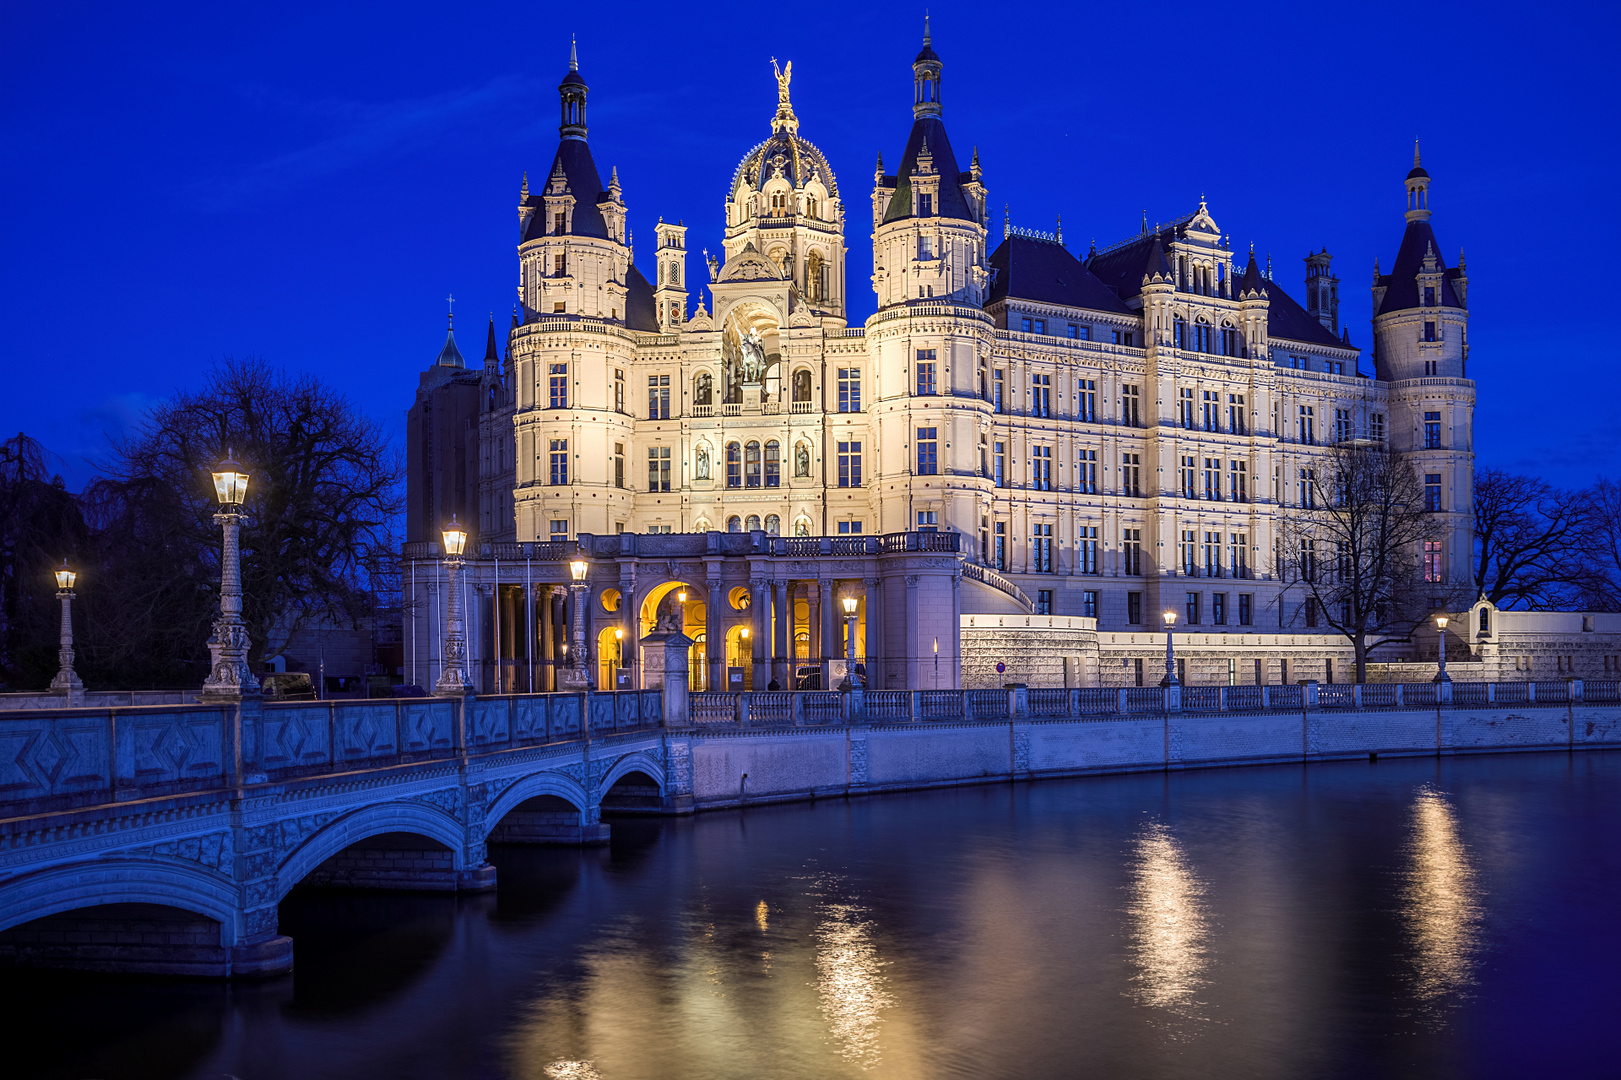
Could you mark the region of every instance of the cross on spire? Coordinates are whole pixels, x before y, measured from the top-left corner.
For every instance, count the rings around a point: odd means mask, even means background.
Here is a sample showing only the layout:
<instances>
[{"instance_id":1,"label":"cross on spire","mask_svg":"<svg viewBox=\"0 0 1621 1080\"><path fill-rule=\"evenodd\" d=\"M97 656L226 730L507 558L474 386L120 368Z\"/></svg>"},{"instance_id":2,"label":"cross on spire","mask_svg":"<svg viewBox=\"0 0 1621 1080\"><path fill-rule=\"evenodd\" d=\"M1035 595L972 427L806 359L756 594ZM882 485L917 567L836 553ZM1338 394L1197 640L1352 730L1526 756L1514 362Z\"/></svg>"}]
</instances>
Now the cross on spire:
<instances>
[{"instance_id":1,"label":"cross on spire","mask_svg":"<svg viewBox=\"0 0 1621 1080\"><path fill-rule=\"evenodd\" d=\"M447 295L447 329L453 329L453 307L454 299L453 295Z\"/></svg>"}]
</instances>

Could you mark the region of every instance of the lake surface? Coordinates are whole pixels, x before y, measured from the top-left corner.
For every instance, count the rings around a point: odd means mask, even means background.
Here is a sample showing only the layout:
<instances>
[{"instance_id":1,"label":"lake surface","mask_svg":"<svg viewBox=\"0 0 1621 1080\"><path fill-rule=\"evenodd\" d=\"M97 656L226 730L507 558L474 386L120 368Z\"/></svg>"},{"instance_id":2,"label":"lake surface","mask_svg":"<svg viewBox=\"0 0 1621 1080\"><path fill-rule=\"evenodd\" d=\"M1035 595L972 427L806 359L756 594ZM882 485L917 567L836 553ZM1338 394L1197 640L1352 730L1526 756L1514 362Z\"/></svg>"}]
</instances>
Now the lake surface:
<instances>
[{"instance_id":1,"label":"lake surface","mask_svg":"<svg viewBox=\"0 0 1621 1080\"><path fill-rule=\"evenodd\" d=\"M1621 1069L1615 1038L1621 976L1621 753L1589 752L1280 766L1049 781L760 808L673 820L616 821L609 850L495 849L499 894L479 897L297 892L282 904L282 930L296 939L296 974L271 984L238 986L8 972L0 983L8 1078L493 1078L615 1080L646 1078L1442 1077L1615 1076Z\"/></svg>"}]
</instances>

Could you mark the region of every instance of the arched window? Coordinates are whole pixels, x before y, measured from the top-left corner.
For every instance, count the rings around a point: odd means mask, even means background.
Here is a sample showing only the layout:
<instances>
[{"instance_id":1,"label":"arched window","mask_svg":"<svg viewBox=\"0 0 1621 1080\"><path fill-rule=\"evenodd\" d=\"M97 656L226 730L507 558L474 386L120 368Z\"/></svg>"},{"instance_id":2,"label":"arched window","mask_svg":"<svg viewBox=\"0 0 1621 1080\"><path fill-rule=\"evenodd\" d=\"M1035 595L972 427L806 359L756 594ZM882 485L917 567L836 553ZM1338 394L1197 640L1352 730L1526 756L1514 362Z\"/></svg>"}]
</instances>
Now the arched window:
<instances>
[{"instance_id":1,"label":"arched window","mask_svg":"<svg viewBox=\"0 0 1621 1080\"><path fill-rule=\"evenodd\" d=\"M736 515L732 515L727 520L727 531L731 533L736 533L742 531L742 523L740 517Z\"/></svg>"},{"instance_id":2,"label":"arched window","mask_svg":"<svg viewBox=\"0 0 1621 1080\"><path fill-rule=\"evenodd\" d=\"M727 444L726 451L726 487L731 488L737 488L742 486L742 454L740 444L735 441Z\"/></svg>"},{"instance_id":3,"label":"arched window","mask_svg":"<svg viewBox=\"0 0 1621 1080\"><path fill-rule=\"evenodd\" d=\"M780 487L781 470L780 444L773 439L765 444L765 487Z\"/></svg>"},{"instance_id":4,"label":"arched window","mask_svg":"<svg viewBox=\"0 0 1621 1080\"><path fill-rule=\"evenodd\" d=\"M1238 355L1237 330L1229 323L1224 323L1221 329L1221 355L1232 357Z\"/></svg>"},{"instance_id":5,"label":"arched window","mask_svg":"<svg viewBox=\"0 0 1621 1080\"><path fill-rule=\"evenodd\" d=\"M761 444L755 441L751 441L746 444L744 451L745 467L745 486L752 488L761 487Z\"/></svg>"},{"instance_id":6,"label":"arched window","mask_svg":"<svg viewBox=\"0 0 1621 1080\"><path fill-rule=\"evenodd\" d=\"M820 219L819 202L813 198L807 201L807 216L813 219Z\"/></svg>"},{"instance_id":7,"label":"arched window","mask_svg":"<svg viewBox=\"0 0 1621 1080\"><path fill-rule=\"evenodd\" d=\"M770 535L779 535L780 531L780 518L777 514L766 515L764 523L766 532Z\"/></svg>"},{"instance_id":8,"label":"arched window","mask_svg":"<svg viewBox=\"0 0 1621 1080\"><path fill-rule=\"evenodd\" d=\"M1479 612L1479 633L1490 633L1490 608L1482 606Z\"/></svg>"},{"instance_id":9,"label":"arched window","mask_svg":"<svg viewBox=\"0 0 1621 1080\"><path fill-rule=\"evenodd\" d=\"M699 373L695 381L694 400L695 405L707 406L713 404L713 377L709 372Z\"/></svg>"},{"instance_id":10,"label":"arched window","mask_svg":"<svg viewBox=\"0 0 1621 1080\"><path fill-rule=\"evenodd\" d=\"M811 375L809 370L801 369L793 374L793 402L811 402Z\"/></svg>"},{"instance_id":11,"label":"arched window","mask_svg":"<svg viewBox=\"0 0 1621 1080\"><path fill-rule=\"evenodd\" d=\"M672 262L670 265L670 280L672 284L679 284L681 276L680 267L680 263Z\"/></svg>"},{"instance_id":12,"label":"arched window","mask_svg":"<svg viewBox=\"0 0 1621 1080\"><path fill-rule=\"evenodd\" d=\"M758 531L761 527L761 520L759 516L751 514L747 518L745 524L745 531Z\"/></svg>"},{"instance_id":13,"label":"arched window","mask_svg":"<svg viewBox=\"0 0 1621 1080\"><path fill-rule=\"evenodd\" d=\"M1175 317L1174 326L1174 347L1178 349L1187 349L1186 334L1186 323L1182 316L1179 315Z\"/></svg>"},{"instance_id":14,"label":"arched window","mask_svg":"<svg viewBox=\"0 0 1621 1080\"><path fill-rule=\"evenodd\" d=\"M1195 340L1194 347L1195 351L1208 353L1212 351L1211 344L1211 328L1203 317L1199 317L1196 321L1195 328Z\"/></svg>"}]
</instances>

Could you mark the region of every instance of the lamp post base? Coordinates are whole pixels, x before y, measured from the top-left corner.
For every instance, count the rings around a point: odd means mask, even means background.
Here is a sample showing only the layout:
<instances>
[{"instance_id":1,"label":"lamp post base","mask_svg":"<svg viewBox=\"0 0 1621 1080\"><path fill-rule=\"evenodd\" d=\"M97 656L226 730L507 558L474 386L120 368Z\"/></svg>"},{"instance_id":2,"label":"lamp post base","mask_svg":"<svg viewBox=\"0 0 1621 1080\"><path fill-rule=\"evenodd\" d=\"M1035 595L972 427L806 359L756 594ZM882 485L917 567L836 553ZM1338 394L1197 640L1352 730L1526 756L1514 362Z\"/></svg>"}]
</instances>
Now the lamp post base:
<instances>
[{"instance_id":1,"label":"lamp post base","mask_svg":"<svg viewBox=\"0 0 1621 1080\"><path fill-rule=\"evenodd\" d=\"M559 676L559 688L568 692L578 692L593 689L588 671L584 668L570 667L564 669Z\"/></svg>"}]
</instances>

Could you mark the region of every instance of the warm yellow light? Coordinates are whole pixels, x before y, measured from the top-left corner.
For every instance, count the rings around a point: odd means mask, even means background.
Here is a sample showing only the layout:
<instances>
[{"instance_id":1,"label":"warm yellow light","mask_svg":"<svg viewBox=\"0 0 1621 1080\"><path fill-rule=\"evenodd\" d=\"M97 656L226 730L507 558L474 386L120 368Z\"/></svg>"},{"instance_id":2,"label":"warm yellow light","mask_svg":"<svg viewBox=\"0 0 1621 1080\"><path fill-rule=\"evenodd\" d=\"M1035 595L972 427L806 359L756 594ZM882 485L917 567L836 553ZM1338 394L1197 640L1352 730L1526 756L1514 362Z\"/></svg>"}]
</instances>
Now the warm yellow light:
<instances>
[{"instance_id":1,"label":"warm yellow light","mask_svg":"<svg viewBox=\"0 0 1621 1080\"><path fill-rule=\"evenodd\" d=\"M615 628L614 633L616 640L623 638L623 630L620 628Z\"/></svg>"},{"instance_id":2,"label":"warm yellow light","mask_svg":"<svg viewBox=\"0 0 1621 1080\"><path fill-rule=\"evenodd\" d=\"M853 616L856 612L858 601L852 597L846 597L842 601L846 614Z\"/></svg>"},{"instance_id":3,"label":"warm yellow light","mask_svg":"<svg viewBox=\"0 0 1621 1080\"><path fill-rule=\"evenodd\" d=\"M1447 616L1437 616L1436 622L1439 629L1444 631L1449 621Z\"/></svg>"},{"instance_id":4,"label":"warm yellow light","mask_svg":"<svg viewBox=\"0 0 1621 1080\"><path fill-rule=\"evenodd\" d=\"M745 626L741 628L740 635L743 640L747 640L750 635L750 628Z\"/></svg>"},{"instance_id":5,"label":"warm yellow light","mask_svg":"<svg viewBox=\"0 0 1621 1080\"><path fill-rule=\"evenodd\" d=\"M1174 626L1177 616L1174 611L1168 610L1163 613L1162 617L1165 624L1168 628Z\"/></svg>"},{"instance_id":6,"label":"warm yellow light","mask_svg":"<svg viewBox=\"0 0 1621 1080\"><path fill-rule=\"evenodd\" d=\"M63 564L54 572L60 590L66 591L73 589L77 574L64 559Z\"/></svg>"},{"instance_id":7,"label":"warm yellow light","mask_svg":"<svg viewBox=\"0 0 1621 1080\"><path fill-rule=\"evenodd\" d=\"M454 514L451 523L444 528L442 534L446 555L453 557L460 557L464 554L467 538L467 532L458 523Z\"/></svg>"},{"instance_id":8,"label":"warm yellow light","mask_svg":"<svg viewBox=\"0 0 1621 1080\"><path fill-rule=\"evenodd\" d=\"M226 506L241 505L245 498L249 475L243 471L228 449L226 457L212 474L219 503Z\"/></svg>"},{"instance_id":9,"label":"warm yellow light","mask_svg":"<svg viewBox=\"0 0 1621 1080\"><path fill-rule=\"evenodd\" d=\"M687 593L683 590L678 592L677 596L679 602L684 604L687 599Z\"/></svg>"},{"instance_id":10,"label":"warm yellow light","mask_svg":"<svg viewBox=\"0 0 1621 1080\"><path fill-rule=\"evenodd\" d=\"M933 638L933 651L936 656L939 650L938 638L937 636Z\"/></svg>"},{"instance_id":11,"label":"warm yellow light","mask_svg":"<svg viewBox=\"0 0 1621 1080\"><path fill-rule=\"evenodd\" d=\"M579 582L584 581L588 567L588 563L583 559L577 558L570 563L570 569L574 581Z\"/></svg>"}]
</instances>

